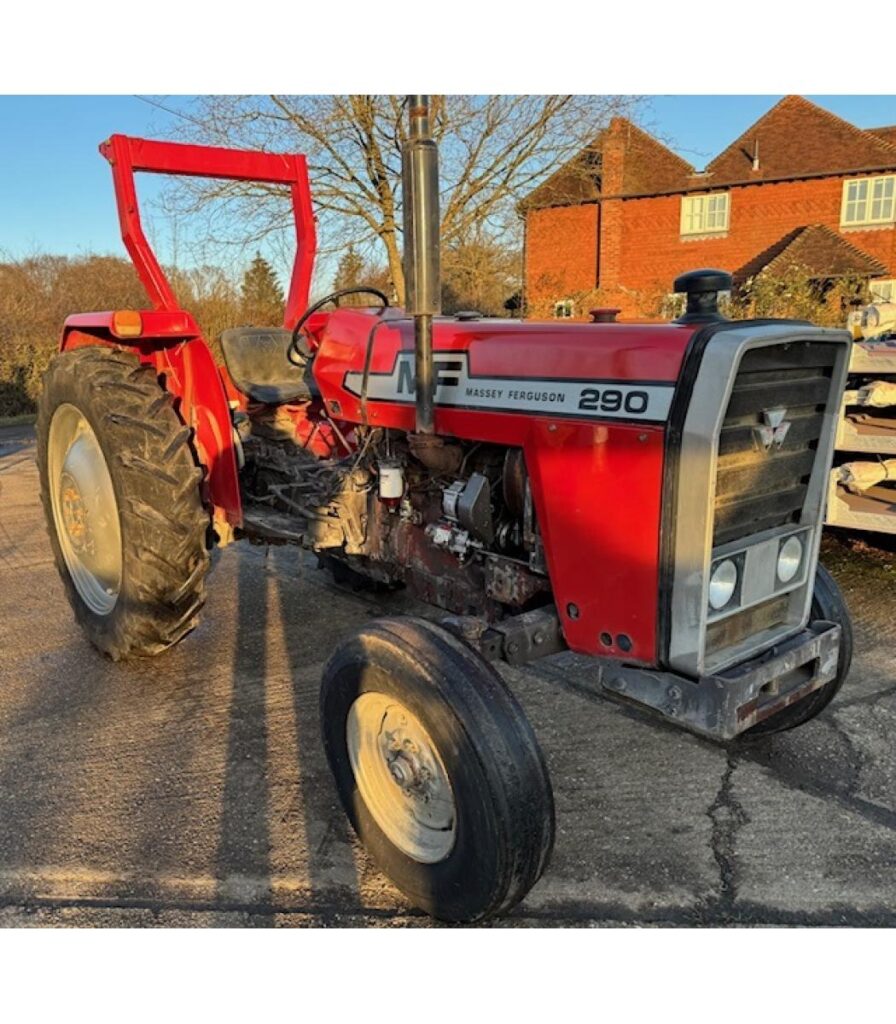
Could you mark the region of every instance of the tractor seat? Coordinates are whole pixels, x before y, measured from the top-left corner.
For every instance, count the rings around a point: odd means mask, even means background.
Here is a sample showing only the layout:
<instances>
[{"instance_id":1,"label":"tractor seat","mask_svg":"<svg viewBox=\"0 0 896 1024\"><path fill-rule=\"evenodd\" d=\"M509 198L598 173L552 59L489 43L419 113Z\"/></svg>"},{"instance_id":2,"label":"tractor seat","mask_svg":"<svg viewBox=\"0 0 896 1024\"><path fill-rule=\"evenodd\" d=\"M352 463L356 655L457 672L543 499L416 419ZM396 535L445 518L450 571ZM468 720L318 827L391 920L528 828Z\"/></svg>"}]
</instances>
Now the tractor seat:
<instances>
[{"instance_id":1,"label":"tractor seat","mask_svg":"<svg viewBox=\"0 0 896 1024\"><path fill-rule=\"evenodd\" d=\"M309 400L312 396L306 378L306 366L292 364L287 354L293 333L283 328L240 327L226 330L221 334L221 344L227 370L236 388L253 401L268 404L283 404L297 400Z\"/></svg>"}]
</instances>

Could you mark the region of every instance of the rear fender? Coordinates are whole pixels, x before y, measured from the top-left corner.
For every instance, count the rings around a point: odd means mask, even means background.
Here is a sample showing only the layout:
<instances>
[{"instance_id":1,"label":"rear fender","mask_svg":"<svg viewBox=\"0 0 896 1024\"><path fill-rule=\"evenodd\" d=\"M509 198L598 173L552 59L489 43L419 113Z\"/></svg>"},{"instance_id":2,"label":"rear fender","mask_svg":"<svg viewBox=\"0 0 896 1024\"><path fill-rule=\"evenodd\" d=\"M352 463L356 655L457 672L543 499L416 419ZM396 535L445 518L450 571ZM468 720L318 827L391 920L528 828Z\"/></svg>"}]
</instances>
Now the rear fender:
<instances>
[{"instance_id":1,"label":"rear fender","mask_svg":"<svg viewBox=\"0 0 896 1024\"><path fill-rule=\"evenodd\" d=\"M73 315L66 320L59 351L90 345L102 345L136 353L144 364L153 366L167 391L177 399L176 408L183 422L193 430L193 444L200 463L205 471L203 486L205 499L212 506L214 527L222 545L233 541L233 530L243 524L237 464L231 413L223 372L216 364L210 349L193 317L184 311L163 311L145 310L141 312L142 332L138 337L122 337L115 332L112 312Z\"/></svg>"}]
</instances>

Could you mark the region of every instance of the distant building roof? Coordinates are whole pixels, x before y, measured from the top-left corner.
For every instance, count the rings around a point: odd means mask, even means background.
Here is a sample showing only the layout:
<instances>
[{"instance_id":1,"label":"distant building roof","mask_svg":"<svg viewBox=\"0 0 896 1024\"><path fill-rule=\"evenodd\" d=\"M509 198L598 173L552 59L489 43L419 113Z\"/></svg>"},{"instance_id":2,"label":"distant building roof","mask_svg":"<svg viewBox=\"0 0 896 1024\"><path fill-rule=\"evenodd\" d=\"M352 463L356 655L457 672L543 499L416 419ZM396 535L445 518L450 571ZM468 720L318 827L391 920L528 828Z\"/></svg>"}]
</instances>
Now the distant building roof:
<instances>
[{"instance_id":1,"label":"distant building roof","mask_svg":"<svg viewBox=\"0 0 896 1024\"><path fill-rule=\"evenodd\" d=\"M795 267L802 267L811 277L822 279L841 277L853 274L863 277L879 277L887 275L886 267L879 261L847 240L825 225L811 225L798 228L788 233L733 274L735 284L740 284L762 272L779 275Z\"/></svg>"},{"instance_id":2,"label":"distant building roof","mask_svg":"<svg viewBox=\"0 0 896 1024\"><path fill-rule=\"evenodd\" d=\"M618 118L617 133L622 136L625 147L622 188L618 191L623 195L634 195L679 190L695 172L694 167L663 144L656 138L626 119Z\"/></svg>"},{"instance_id":3,"label":"distant building roof","mask_svg":"<svg viewBox=\"0 0 896 1024\"><path fill-rule=\"evenodd\" d=\"M889 143L896 145L896 125L892 125L876 128L865 129L865 131L880 138Z\"/></svg>"},{"instance_id":4,"label":"distant building roof","mask_svg":"<svg viewBox=\"0 0 896 1024\"><path fill-rule=\"evenodd\" d=\"M609 195L628 197L712 189L727 185L813 176L896 169L896 125L862 130L797 94L784 97L707 165L701 173L655 138L625 118L616 118L584 149L555 172L522 201L521 209L597 201ZM610 173L608 155L621 150L620 174Z\"/></svg>"},{"instance_id":5,"label":"distant building roof","mask_svg":"<svg viewBox=\"0 0 896 1024\"><path fill-rule=\"evenodd\" d=\"M596 139L570 160L563 165L522 200L521 206L525 208L533 208L563 205L572 205L595 200L600 196L600 185L602 145L605 132L601 132Z\"/></svg>"},{"instance_id":6,"label":"distant building roof","mask_svg":"<svg viewBox=\"0 0 896 1024\"><path fill-rule=\"evenodd\" d=\"M896 145L885 138L860 129L800 96L790 94L780 101L709 164L705 168L710 186L749 180L763 180L860 170L896 167ZM753 161L758 155L758 170L753 171Z\"/></svg>"},{"instance_id":7,"label":"distant building roof","mask_svg":"<svg viewBox=\"0 0 896 1024\"><path fill-rule=\"evenodd\" d=\"M693 166L665 146L658 140L626 118L617 117L581 152L562 166L525 198L522 205L527 208L575 204L597 200L606 194L638 195L682 189L694 172ZM622 159L618 166L622 177L608 173L608 162L605 157L612 145L621 150Z\"/></svg>"}]
</instances>

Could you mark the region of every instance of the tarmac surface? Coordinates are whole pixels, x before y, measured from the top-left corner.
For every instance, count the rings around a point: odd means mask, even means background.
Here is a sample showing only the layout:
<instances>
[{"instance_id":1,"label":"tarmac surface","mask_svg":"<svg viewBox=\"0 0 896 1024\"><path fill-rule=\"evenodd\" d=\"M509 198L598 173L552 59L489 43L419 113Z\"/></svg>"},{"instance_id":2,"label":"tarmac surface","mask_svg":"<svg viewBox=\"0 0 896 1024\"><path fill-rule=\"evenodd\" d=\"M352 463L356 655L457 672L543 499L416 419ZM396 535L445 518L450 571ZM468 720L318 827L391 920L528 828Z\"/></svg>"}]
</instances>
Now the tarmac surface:
<instances>
[{"instance_id":1,"label":"tarmac surface","mask_svg":"<svg viewBox=\"0 0 896 1024\"><path fill-rule=\"evenodd\" d=\"M317 719L317 689L322 668L335 643L368 617L414 608L405 597L373 595L339 588L293 549L234 545L220 553L202 624L184 643L156 659L116 666L93 650L75 625L54 567L39 505L32 428L0 428L0 926L431 926L434 922L412 908L368 860L344 820L321 748ZM756 925L895 925L896 915L896 556L844 536L825 540L823 557L843 588L855 619L856 653L851 676L837 700L821 717L801 728L736 750L716 746L596 695L587 661L567 654L522 670L502 669L535 728L551 769L557 810L557 845L545 875L520 906L491 926Z\"/></svg>"}]
</instances>

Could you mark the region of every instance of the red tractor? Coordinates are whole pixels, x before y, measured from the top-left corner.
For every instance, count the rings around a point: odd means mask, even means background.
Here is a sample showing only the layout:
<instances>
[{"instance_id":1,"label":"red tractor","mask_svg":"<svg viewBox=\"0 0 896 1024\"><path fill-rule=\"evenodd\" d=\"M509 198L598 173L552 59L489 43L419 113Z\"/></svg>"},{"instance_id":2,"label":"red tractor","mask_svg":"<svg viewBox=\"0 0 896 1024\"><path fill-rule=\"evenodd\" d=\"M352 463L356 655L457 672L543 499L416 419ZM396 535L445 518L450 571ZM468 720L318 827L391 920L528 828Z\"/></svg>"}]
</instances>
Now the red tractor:
<instances>
[{"instance_id":1,"label":"red tractor","mask_svg":"<svg viewBox=\"0 0 896 1024\"><path fill-rule=\"evenodd\" d=\"M470 922L506 910L525 895L546 867L555 833L552 791L542 754L522 710L491 663L521 664L568 649L592 657L595 686L716 741L788 729L817 716L841 687L851 660L851 631L843 598L818 560L826 486L851 343L847 334L792 321L729 321L718 314L716 299L731 279L720 271L694 271L678 279L688 310L671 325L548 323L488 320L472 312L440 317L437 160L426 97L411 96L403 172L408 309L397 309L371 288L380 306L324 308L342 292L307 306L316 237L304 157L161 143L115 135L100 148L112 166L124 240L153 308L71 316L45 380L37 428L42 495L56 561L76 617L92 642L114 660L154 655L183 639L198 622L212 548L240 539L301 545L339 574L405 588L443 614L369 621L335 651L324 672L319 705L324 744L345 812L373 858L414 903L440 918ZM226 369L218 367L195 321L178 303L142 232L134 186L135 171L264 181L291 189L299 245L283 325L239 327L222 335Z\"/></svg>"}]
</instances>

